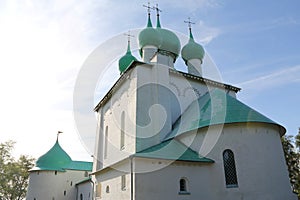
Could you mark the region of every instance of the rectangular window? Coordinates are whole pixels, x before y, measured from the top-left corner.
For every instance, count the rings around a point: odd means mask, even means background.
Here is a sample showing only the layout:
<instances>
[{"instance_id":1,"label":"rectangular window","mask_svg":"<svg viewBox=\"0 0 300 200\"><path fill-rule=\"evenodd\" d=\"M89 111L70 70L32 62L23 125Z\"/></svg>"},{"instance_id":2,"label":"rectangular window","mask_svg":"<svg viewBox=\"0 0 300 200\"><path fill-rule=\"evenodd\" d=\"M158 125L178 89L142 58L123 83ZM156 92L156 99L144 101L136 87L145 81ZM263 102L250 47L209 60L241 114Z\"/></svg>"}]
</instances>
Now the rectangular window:
<instances>
[{"instance_id":1,"label":"rectangular window","mask_svg":"<svg viewBox=\"0 0 300 200\"><path fill-rule=\"evenodd\" d=\"M96 197L101 197L101 184L100 183L96 185Z\"/></svg>"},{"instance_id":2,"label":"rectangular window","mask_svg":"<svg viewBox=\"0 0 300 200\"><path fill-rule=\"evenodd\" d=\"M121 129L120 144L120 148L122 151L125 147L125 112L123 111L121 115Z\"/></svg>"},{"instance_id":3,"label":"rectangular window","mask_svg":"<svg viewBox=\"0 0 300 200\"><path fill-rule=\"evenodd\" d=\"M122 191L126 190L126 175L122 175L121 178L121 190L124 190Z\"/></svg>"},{"instance_id":4,"label":"rectangular window","mask_svg":"<svg viewBox=\"0 0 300 200\"><path fill-rule=\"evenodd\" d=\"M108 158L107 157L108 147L108 126L106 126L105 131L104 146L104 159Z\"/></svg>"}]
</instances>

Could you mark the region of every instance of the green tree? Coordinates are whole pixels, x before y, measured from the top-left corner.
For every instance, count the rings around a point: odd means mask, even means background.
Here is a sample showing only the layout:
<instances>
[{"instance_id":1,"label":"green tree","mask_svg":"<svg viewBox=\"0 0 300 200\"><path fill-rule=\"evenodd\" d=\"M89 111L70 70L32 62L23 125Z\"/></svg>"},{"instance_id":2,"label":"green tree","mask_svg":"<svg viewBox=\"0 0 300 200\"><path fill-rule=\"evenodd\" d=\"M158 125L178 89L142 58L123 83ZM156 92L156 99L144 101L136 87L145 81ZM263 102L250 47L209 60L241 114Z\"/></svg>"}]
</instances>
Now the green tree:
<instances>
[{"instance_id":1,"label":"green tree","mask_svg":"<svg viewBox=\"0 0 300 200\"><path fill-rule=\"evenodd\" d=\"M298 149L298 153L299 153L300 145L300 127L298 130L298 133L295 137L295 144Z\"/></svg>"},{"instance_id":2,"label":"green tree","mask_svg":"<svg viewBox=\"0 0 300 200\"><path fill-rule=\"evenodd\" d=\"M293 192L297 193L299 199L300 195L299 193L300 191L300 179L299 174L300 176L299 167L299 154L296 150L293 144L293 136L289 135L286 135L282 137L282 144L285 156L286 163L288 167L290 181L292 186Z\"/></svg>"},{"instance_id":3,"label":"green tree","mask_svg":"<svg viewBox=\"0 0 300 200\"><path fill-rule=\"evenodd\" d=\"M10 141L6 141L8 142L0 143L0 200L19 200L24 199L26 195L26 191L28 184L29 173L28 170L32 168L34 164L34 159L27 156L22 155L16 160L12 155L12 151L16 142Z\"/></svg>"}]
</instances>

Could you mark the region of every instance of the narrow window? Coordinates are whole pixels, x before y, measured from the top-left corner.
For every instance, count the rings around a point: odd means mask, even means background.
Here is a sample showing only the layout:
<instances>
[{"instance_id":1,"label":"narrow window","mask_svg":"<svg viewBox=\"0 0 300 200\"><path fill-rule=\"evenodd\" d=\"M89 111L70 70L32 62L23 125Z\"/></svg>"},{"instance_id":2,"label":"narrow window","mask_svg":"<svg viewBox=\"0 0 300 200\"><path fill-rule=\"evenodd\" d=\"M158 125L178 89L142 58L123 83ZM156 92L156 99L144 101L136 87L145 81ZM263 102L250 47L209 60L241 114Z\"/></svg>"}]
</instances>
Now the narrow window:
<instances>
[{"instance_id":1,"label":"narrow window","mask_svg":"<svg viewBox=\"0 0 300 200\"><path fill-rule=\"evenodd\" d=\"M104 141L105 139L104 150L104 158L107 158L108 144L108 126L106 126L105 131L105 136Z\"/></svg>"},{"instance_id":2,"label":"narrow window","mask_svg":"<svg viewBox=\"0 0 300 200\"><path fill-rule=\"evenodd\" d=\"M71 187L73 184L71 180L70 185Z\"/></svg>"},{"instance_id":3,"label":"narrow window","mask_svg":"<svg viewBox=\"0 0 300 200\"><path fill-rule=\"evenodd\" d=\"M55 171L55 175L57 175L57 171Z\"/></svg>"},{"instance_id":4,"label":"narrow window","mask_svg":"<svg viewBox=\"0 0 300 200\"><path fill-rule=\"evenodd\" d=\"M83 200L83 194L81 192L80 196L80 200Z\"/></svg>"},{"instance_id":5,"label":"narrow window","mask_svg":"<svg viewBox=\"0 0 300 200\"><path fill-rule=\"evenodd\" d=\"M186 178L181 178L179 182L179 194L185 194L183 195L190 194L188 191L187 180Z\"/></svg>"},{"instance_id":6,"label":"narrow window","mask_svg":"<svg viewBox=\"0 0 300 200\"><path fill-rule=\"evenodd\" d=\"M101 188L101 184L97 184L96 187L96 197L101 197L101 191L102 193Z\"/></svg>"},{"instance_id":7,"label":"narrow window","mask_svg":"<svg viewBox=\"0 0 300 200\"><path fill-rule=\"evenodd\" d=\"M186 180L184 179L180 179L180 192L186 192L187 191L186 184Z\"/></svg>"},{"instance_id":8,"label":"narrow window","mask_svg":"<svg viewBox=\"0 0 300 200\"><path fill-rule=\"evenodd\" d=\"M84 173L84 177L88 177L88 172L86 170Z\"/></svg>"},{"instance_id":9,"label":"narrow window","mask_svg":"<svg viewBox=\"0 0 300 200\"><path fill-rule=\"evenodd\" d=\"M126 190L126 175L122 175L121 178L121 190Z\"/></svg>"},{"instance_id":10,"label":"narrow window","mask_svg":"<svg viewBox=\"0 0 300 200\"><path fill-rule=\"evenodd\" d=\"M121 115L121 128L120 143L120 148L122 151L125 147L125 112L123 111Z\"/></svg>"},{"instance_id":11,"label":"narrow window","mask_svg":"<svg viewBox=\"0 0 300 200\"><path fill-rule=\"evenodd\" d=\"M109 193L110 191L110 190L109 186L106 186L106 193Z\"/></svg>"},{"instance_id":12,"label":"narrow window","mask_svg":"<svg viewBox=\"0 0 300 200\"><path fill-rule=\"evenodd\" d=\"M66 189L64 192L64 196L66 196Z\"/></svg>"},{"instance_id":13,"label":"narrow window","mask_svg":"<svg viewBox=\"0 0 300 200\"><path fill-rule=\"evenodd\" d=\"M232 151L228 149L223 152L223 160L225 176L226 186L227 188L238 187L237 177L236 170L234 155Z\"/></svg>"}]
</instances>

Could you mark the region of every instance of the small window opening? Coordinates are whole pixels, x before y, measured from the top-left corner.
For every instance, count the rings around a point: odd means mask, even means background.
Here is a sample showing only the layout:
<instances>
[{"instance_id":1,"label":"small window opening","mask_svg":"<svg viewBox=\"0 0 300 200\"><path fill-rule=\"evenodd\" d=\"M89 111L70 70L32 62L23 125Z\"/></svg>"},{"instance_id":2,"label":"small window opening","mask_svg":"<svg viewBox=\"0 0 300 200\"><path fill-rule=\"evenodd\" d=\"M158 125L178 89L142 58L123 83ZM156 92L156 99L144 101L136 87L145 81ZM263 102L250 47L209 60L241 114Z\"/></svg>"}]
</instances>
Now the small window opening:
<instances>
[{"instance_id":1,"label":"small window opening","mask_svg":"<svg viewBox=\"0 0 300 200\"><path fill-rule=\"evenodd\" d=\"M86 170L84 173L84 177L88 177L88 172Z\"/></svg>"},{"instance_id":2,"label":"small window opening","mask_svg":"<svg viewBox=\"0 0 300 200\"><path fill-rule=\"evenodd\" d=\"M121 129L120 144L120 148L122 151L125 147L125 112L123 111L121 115Z\"/></svg>"},{"instance_id":3,"label":"small window opening","mask_svg":"<svg viewBox=\"0 0 300 200\"><path fill-rule=\"evenodd\" d=\"M185 178L181 178L179 182L179 194L187 195L191 193L188 192L187 180Z\"/></svg>"},{"instance_id":4,"label":"small window opening","mask_svg":"<svg viewBox=\"0 0 300 200\"><path fill-rule=\"evenodd\" d=\"M110 191L110 190L109 186L106 186L106 193L109 193Z\"/></svg>"},{"instance_id":5,"label":"small window opening","mask_svg":"<svg viewBox=\"0 0 300 200\"><path fill-rule=\"evenodd\" d=\"M186 184L186 180L184 179L180 179L180 191L182 192L186 192L187 191Z\"/></svg>"},{"instance_id":6,"label":"small window opening","mask_svg":"<svg viewBox=\"0 0 300 200\"><path fill-rule=\"evenodd\" d=\"M83 200L83 194L81 192L80 196L80 200Z\"/></svg>"},{"instance_id":7,"label":"small window opening","mask_svg":"<svg viewBox=\"0 0 300 200\"><path fill-rule=\"evenodd\" d=\"M127 176L123 175L121 177L121 190L124 190L122 191L126 190L126 177Z\"/></svg>"},{"instance_id":8,"label":"small window opening","mask_svg":"<svg viewBox=\"0 0 300 200\"><path fill-rule=\"evenodd\" d=\"M66 196L66 189L64 192L64 196Z\"/></svg>"},{"instance_id":9,"label":"small window opening","mask_svg":"<svg viewBox=\"0 0 300 200\"><path fill-rule=\"evenodd\" d=\"M106 159L107 158L108 148L108 126L106 126L105 130L105 134L104 143L105 141L104 146L104 158Z\"/></svg>"},{"instance_id":10,"label":"small window opening","mask_svg":"<svg viewBox=\"0 0 300 200\"><path fill-rule=\"evenodd\" d=\"M223 152L223 162L224 166L225 178L226 186L227 188L238 187L237 175L236 170L235 161L233 152L230 150L228 149Z\"/></svg>"},{"instance_id":11,"label":"small window opening","mask_svg":"<svg viewBox=\"0 0 300 200\"><path fill-rule=\"evenodd\" d=\"M57 175L57 171L56 170L54 174Z\"/></svg>"}]
</instances>

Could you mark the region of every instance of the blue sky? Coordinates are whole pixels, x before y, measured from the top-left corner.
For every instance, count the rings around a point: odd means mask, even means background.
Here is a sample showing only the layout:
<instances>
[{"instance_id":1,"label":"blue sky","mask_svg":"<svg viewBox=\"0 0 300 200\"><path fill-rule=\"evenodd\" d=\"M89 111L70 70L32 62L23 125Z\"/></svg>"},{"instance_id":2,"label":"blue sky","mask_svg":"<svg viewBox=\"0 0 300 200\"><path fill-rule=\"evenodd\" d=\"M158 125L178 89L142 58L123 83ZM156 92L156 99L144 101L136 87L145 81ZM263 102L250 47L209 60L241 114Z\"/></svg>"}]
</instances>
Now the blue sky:
<instances>
[{"instance_id":1,"label":"blue sky","mask_svg":"<svg viewBox=\"0 0 300 200\"><path fill-rule=\"evenodd\" d=\"M58 129L65 132L60 136L62 146L74 159L91 159L81 144L73 119L73 91L76 78L85 60L95 48L114 36L121 34L133 29L142 28L146 25L146 10L142 5L148 3L140 0L126 1L117 0L87 1L72 0L62 1L57 0L51 1L26 0L22 1L4 0L0 2L0 69L1 111L0 142L11 139L17 142L15 151L17 155L22 153L37 157L46 152L54 143ZM299 113L300 91L300 14L299 10L300 4L298 0L275 1L267 0L263 1L223 0L192 0L180 1L163 0L149 2L153 5L157 3L162 10L161 21L163 27L186 34L188 31L187 26L183 21L190 17L195 23L192 28L195 40L201 42L220 71L223 81L242 88L237 97L245 103L286 127L288 134L296 134L300 125ZM112 70L114 78L118 77L117 70ZM124 43L122 47L125 53L126 37L124 37ZM155 25L155 14L152 12L152 20Z\"/></svg>"}]
</instances>

